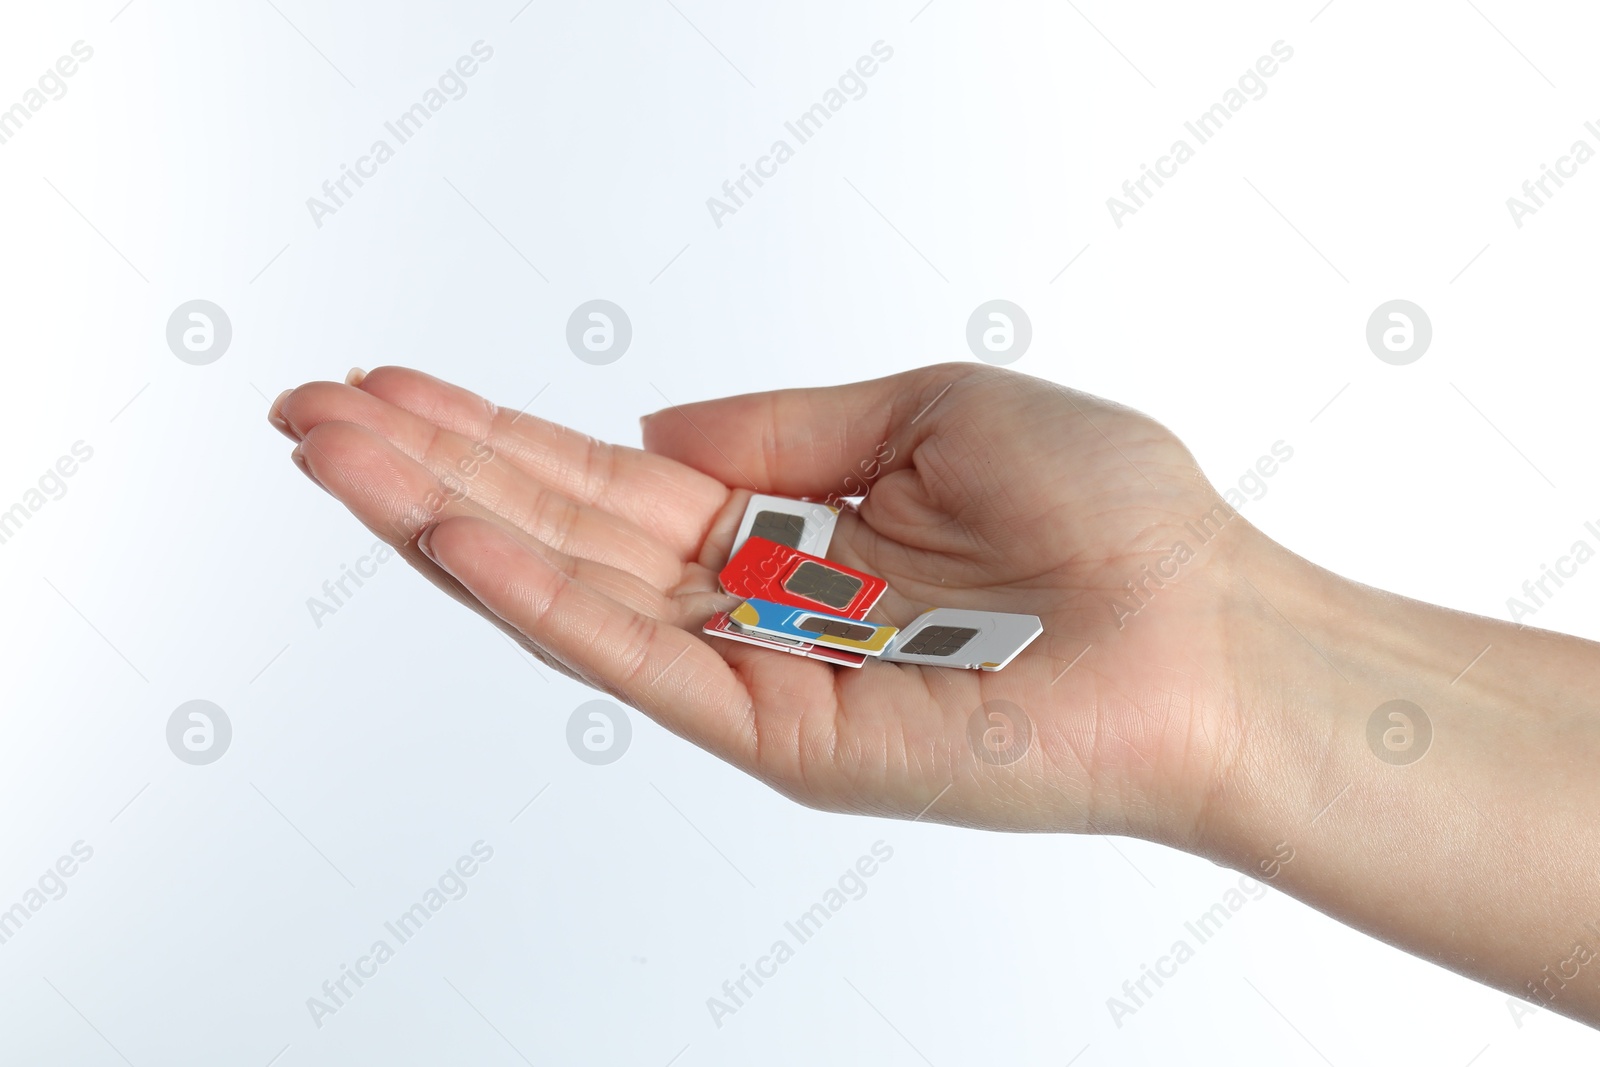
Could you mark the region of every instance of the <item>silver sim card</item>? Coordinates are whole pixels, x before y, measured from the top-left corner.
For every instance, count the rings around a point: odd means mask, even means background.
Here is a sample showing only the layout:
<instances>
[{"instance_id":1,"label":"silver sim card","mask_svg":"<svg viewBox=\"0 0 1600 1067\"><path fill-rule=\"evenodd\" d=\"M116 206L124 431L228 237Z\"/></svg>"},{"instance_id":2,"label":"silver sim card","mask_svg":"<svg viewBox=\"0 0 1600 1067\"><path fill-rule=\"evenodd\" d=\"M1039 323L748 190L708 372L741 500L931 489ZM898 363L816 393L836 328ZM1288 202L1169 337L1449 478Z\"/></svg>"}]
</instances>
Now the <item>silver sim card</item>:
<instances>
[{"instance_id":1,"label":"silver sim card","mask_svg":"<svg viewBox=\"0 0 1600 1067\"><path fill-rule=\"evenodd\" d=\"M1043 632L1042 622L1037 616L962 609L939 608L924 613L901 631L881 656L883 660L925 665L997 671L1005 666Z\"/></svg>"},{"instance_id":2,"label":"silver sim card","mask_svg":"<svg viewBox=\"0 0 1600 1067\"><path fill-rule=\"evenodd\" d=\"M736 553L750 536L756 536L817 557L824 557L836 524L838 509L818 502L808 502L766 495L753 495L749 501L729 554Z\"/></svg>"}]
</instances>

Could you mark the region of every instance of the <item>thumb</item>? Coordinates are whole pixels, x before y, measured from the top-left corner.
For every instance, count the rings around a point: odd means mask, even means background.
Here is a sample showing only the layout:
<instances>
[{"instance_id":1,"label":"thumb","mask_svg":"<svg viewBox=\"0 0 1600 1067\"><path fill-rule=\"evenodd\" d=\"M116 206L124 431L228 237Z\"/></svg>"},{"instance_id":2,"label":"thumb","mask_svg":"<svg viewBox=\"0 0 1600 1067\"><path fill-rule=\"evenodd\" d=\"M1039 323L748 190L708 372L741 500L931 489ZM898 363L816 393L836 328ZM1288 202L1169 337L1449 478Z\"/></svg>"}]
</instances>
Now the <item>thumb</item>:
<instances>
[{"instance_id":1,"label":"thumb","mask_svg":"<svg viewBox=\"0 0 1600 1067\"><path fill-rule=\"evenodd\" d=\"M949 399L946 391L959 391L959 380L980 368L967 364L943 364L849 385L755 393L670 407L641 419L645 449L702 471L726 485L787 496L860 495L863 485L884 473L907 466L916 445L933 429L937 408Z\"/></svg>"}]
</instances>

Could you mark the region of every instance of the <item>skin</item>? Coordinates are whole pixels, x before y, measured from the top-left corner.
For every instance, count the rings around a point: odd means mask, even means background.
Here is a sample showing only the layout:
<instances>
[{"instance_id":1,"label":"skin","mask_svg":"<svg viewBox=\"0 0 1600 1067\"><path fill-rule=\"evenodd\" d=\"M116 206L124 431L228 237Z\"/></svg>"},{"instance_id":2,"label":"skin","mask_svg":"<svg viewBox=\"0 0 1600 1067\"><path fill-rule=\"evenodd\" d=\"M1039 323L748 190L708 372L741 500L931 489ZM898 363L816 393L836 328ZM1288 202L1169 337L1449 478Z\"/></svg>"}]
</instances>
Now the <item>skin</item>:
<instances>
[{"instance_id":1,"label":"skin","mask_svg":"<svg viewBox=\"0 0 1600 1067\"><path fill-rule=\"evenodd\" d=\"M997 368L952 363L842 387L762 393L673 408L642 419L644 451L603 443L403 367L302 385L275 400L269 419L295 442L294 461L425 575L549 665L636 708L800 803L821 809L933 820L991 830L1113 833L1154 840L1247 872L1372 935L1557 1012L1600 1025L1600 900L1592 876L1599 867L1600 645L1406 600L1329 574L1273 543L1228 507L1175 436L1145 415L1066 388ZM751 492L818 498L863 492L860 509L841 514L828 557L889 581L873 620L903 624L933 606L1038 614L1045 633L1001 672L964 671L875 662L849 670L700 635L704 620L736 603L716 582ZM989 713L1011 705L1026 714L1029 745L1014 763L980 758L971 725L1005 727ZM1380 704L1411 700L1427 717L1380 718L1376 747L1367 728Z\"/></svg>"}]
</instances>

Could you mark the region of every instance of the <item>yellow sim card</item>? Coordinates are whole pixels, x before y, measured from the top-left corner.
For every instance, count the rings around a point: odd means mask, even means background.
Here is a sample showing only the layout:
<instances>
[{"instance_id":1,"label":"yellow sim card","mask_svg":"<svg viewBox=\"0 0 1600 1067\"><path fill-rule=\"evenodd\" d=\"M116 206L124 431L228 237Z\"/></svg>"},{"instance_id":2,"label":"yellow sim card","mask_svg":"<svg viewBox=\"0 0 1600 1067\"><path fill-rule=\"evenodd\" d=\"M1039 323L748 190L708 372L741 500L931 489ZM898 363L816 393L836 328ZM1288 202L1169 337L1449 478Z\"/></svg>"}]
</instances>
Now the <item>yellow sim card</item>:
<instances>
[{"instance_id":1,"label":"yellow sim card","mask_svg":"<svg viewBox=\"0 0 1600 1067\"><path fill-rule=\"evenodd\" d=\"M873 656L880 655L899 631L896 627L871 623L760 599L751 599L744 602L729 612L729 618L743 628L755 633L803 641Z\"/></svg>"}]
</instances>

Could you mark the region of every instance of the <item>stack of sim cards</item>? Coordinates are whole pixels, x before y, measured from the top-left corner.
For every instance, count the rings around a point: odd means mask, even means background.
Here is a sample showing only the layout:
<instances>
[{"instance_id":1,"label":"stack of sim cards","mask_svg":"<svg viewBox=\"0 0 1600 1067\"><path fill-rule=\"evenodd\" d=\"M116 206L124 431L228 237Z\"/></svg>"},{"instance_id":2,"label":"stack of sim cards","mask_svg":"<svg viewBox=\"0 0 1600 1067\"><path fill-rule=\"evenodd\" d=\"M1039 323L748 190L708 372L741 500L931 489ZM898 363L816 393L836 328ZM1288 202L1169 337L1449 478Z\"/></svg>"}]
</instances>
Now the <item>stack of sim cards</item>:
<instances>
[{"instance_id":1,"label":"stack of sim cards","mask_svg":"<svg viewBox=\"0 0 1600 1067\"><path fill-rule=\"evenodd\" d=\"M927 611L904 628L864 621L887 587L886 581L824 558L839 514L836 507L757 494L751 499L737 533L728 565L719 575L723 591L745 600L732 610L714 615L703 627L707 634L849 667L861 667L868 656L896 662L995 671L1005 666L1043 631L1037 616L943 608Z\"/></svg>"}]
</instances>

